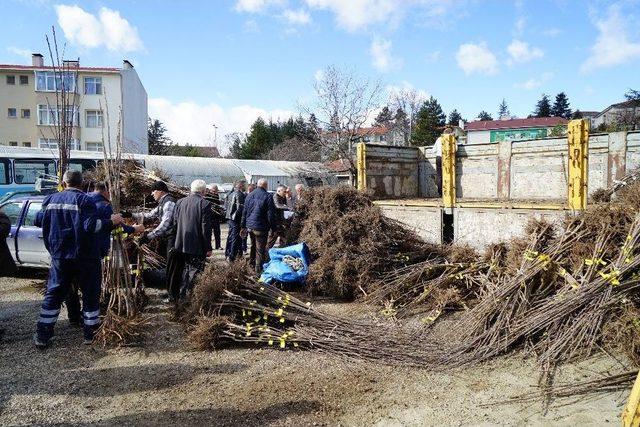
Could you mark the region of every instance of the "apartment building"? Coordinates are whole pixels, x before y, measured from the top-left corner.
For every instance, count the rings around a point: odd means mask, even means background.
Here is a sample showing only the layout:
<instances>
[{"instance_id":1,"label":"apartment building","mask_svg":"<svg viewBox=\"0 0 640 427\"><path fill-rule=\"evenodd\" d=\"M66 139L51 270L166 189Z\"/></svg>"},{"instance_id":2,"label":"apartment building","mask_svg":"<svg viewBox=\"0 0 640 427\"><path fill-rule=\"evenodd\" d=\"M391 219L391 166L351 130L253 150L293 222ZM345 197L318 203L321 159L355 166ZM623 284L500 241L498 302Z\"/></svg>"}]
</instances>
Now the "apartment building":
<instances>
[{"instance_id":1,"label":"apartment building","mask_svg":"<svg viewBox=\"0 0 640 427\"><path fill-rule=\"evenodd\" d=\"M54 126L59 116L56 106L56 85L63 86L73 93L74 107L67 115L74 125L72 150L102 151L104 141L115 144L118 133L121 132L125 153L148 154L147 127L148 114L147 94L132 64L125 59L122 68L92 67L83 67L76 61L65 61L65 70L69 69L70 73L55 73L52 67L44 65L44 57L40 54L33 54L31 65L0 65L0 145L57 149Z\"/></svg>"}]
</instances>

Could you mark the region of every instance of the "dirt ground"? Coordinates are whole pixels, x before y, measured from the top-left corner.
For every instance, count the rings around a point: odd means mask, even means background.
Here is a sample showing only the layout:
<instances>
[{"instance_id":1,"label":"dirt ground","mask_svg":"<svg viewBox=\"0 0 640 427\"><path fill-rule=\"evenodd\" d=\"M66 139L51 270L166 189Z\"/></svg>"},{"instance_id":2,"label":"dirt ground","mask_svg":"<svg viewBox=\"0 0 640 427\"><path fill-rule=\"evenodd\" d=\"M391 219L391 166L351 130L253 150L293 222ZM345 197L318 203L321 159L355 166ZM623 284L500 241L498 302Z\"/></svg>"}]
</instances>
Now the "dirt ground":
<instances>
[{"instance_id":1,"label":"dirt ground","mask_svg":"<svg viewBox=\"0 0 640 427\"><path fill-rule=\"evenodd\" d=\"M57 326L55 344L44 352L34 348L32 341L41 296L33 285L44 280L31 272L20 277L0 279L0 327L7 330L0 344L0 425L208 425L279 426L323 425L364 426L480 425L600 425L617 422L627 393L603 395L555 403L546 416L541 415L541 404L491 404L530 390L537 380L537 372L531 361L512 356L478 367L445 373L416 369L392 368L375 364L347 362L312 351L300 352L248 348L206 352L189 350L182 327L168 321L156 291L148 290L152 297L151 314L155 315L153 333L142 347L105 350L81 345L81 330L69 326L64 308ZM582 379L593 372L615 366L614 360L601 358L582 365L563 368L559 381Z\"/></svg>"}]
</instances>

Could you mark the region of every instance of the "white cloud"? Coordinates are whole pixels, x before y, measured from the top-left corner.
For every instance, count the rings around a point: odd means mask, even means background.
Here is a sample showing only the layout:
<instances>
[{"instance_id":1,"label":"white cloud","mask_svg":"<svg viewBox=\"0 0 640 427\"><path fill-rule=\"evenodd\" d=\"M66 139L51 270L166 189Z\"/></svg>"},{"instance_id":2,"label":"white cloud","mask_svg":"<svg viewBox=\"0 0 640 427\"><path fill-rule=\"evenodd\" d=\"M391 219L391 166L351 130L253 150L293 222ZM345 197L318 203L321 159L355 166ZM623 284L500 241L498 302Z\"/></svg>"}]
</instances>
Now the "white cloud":
<instances>
[{"instance_id":1,"label":"white cloud","mask_svg":"<svg viewBox=\"0 0 640 427\"><path fill-rule=\"evenodd\" d=\"M305 0L306 4L312 8L331 11L335 14L336 20L340 26L350 31L354 31L372 25L387 22L393 16L398 14L400 9L395 0Z\"/></svg>"},{"instance_id":2,"label":"white cloud","mask_svg":"<svg viewBox=\"0 0 640 427\"><path fill-rule=\"evenodd\" d=\"M6 48L6 50L10 53L14 54L14 55L22 57L26 59L30 59L32 54L31 50L19 48L17 47L11 46Z\"/></svg>"},{"instance_id":3,"label":"white cloud","mask_svg":"<svg viewBox=\"0 0 640 427\"><path fill-rule=\"evenodd\" d=\"M478 44L469 43L460 45L456 55L457 65L468 75L475 73L489 75L496 74L498 71L498 62L496 57L487 46L485 42L482 42Z\"/></svg>"},{"instance_id":4,"label":"white cloud","mask_svg":"<svg viewBox=\"0 0 640 427\"><path fill-rule=\"evenodd\" d=\"M522 17L520 17L516 22L514 28L514 34L518 37L522 36L524 32L526 24L526 18Z\"/></svg>"},{"instance_id":5,"label":"white cloud","mask_svg":"<svg viewBox=\"0 0 640 427\"><path fill-rule=\"evenodd\" d=\"M101 8L97 17L77 6L56 5L55 9L58 17L58 23L67 39L72 43L89 48L95 48L103 45L111 51L128 52L142 50L144 45L139 37L137 29L130 24L126 19L122 18L119 12L105 7Z\"/></svg>"},{"instance_id":6,"label":"white cloud","mask_svg":"<svg viewBox=\"0 0 640 427\"><path fill-rule=\"evenodd\" d=\"M562 32L563 31L557 28L548 28L542 32L543 35L547 37L555 37L561 34Z\"/></svg>"},{"instance_id":7,"label":"white cloud","mask_svg":"<svg viewBox=\"0 0 640 427\"><path fill-rule=\"evenodd\" d=\"M512 65L516 63L525 63L544 56L544 52L539 48L531 46L527 43L520 40L514 39L507 48L507 51L510 57L508 61L509 65Z\"/></svg>"},{"instance_id":8,"label":"white cloud","mask_svg":"<svg viewBox=\"0 0 640 427\"><path fill-rule=\"evenodd\" d=\"M283 0L239 0L236 2L235 9L236 11L241 12L258 13L263 11L267 8L274 5L280 5L284 3Z\"/></svg>"},{"instance_id":9,"label":"white cloud","mask_svg":"<svg viewBox=\"0 0 640 427\"><path fill-rule=\"evenodd\" d=\"M420 89L416 89L409 81L403 81L399 84L395 85L388 85L384 88L391 99L395 95L415 91L418 97L425 99L429 97L429 94L424 90Z\"/></svg>"},{"instance_id":10,"label":"white cloud","mask_svg":"<svg viewBox=\"0 0 640 427\"><path fill-rule=\"evenodd\" d=\"M296 11L291 9L288 9L283 12L283 16L289 24L294 25L303 26L308 24L311 22L311 18L310 14L306 11L302 9Z\"/></svg>"},{"instance_id":11,"label":"white cloud","mask_svg":"<svg viewBox=\"0 0 640 427\"><path fill-rule=\"evenodd\" d=\"M631 40L631 35L628 30L631 23L622 16L619 5L615 4L609 7L607 15L604 19L595 21L595 25L598 30L598 36L595 43L591 49L591 56L581 65L581 71L585 72L598 68L604 68L623 64L635 59L640 58L640 40Z\"/></svg>"},{"instance_id":12,"label":"white cloud","mask_svg":"<svg viewBox=\"0 0 640 427\"><path fill-rule=\"evenodd\" d=\"M372 58L372 64L378 71L387 72L400 67L401 65L401 60L393 57L391 52L392 46L392 41L385 39L377 38L372 41L369 52Z\"/></svg>"},{"instance_id":13,"label":"white cloud","mask_svg":"<svg viewBox=\"0 0 640 427\"><path fill-rule=\"evenodd\" d=\"M288 118L294 115L292 111L276 109L269 111L249 105L241 105L226 109L214 103L203 105L192 102L173 103L165 98L152 98L148 100L149 110L149 116L162 122L167 129L167 135L176 143L183 144L187 143L200 146L213 144L213 124L217 125L217 143L222 152L230 147L223 147L224 135L234 132L247 132L252 124L259 116L267 120L271 117L275 120Z\"/></svg>"},{"instance_id":14,"label":"white cloud","mask_svg":"<svg viewBox=\"0 0 640 427\"><path fill-rule=\"evenodd\" d=\"M516 89L517 88L527 90L532 90L540 87L549 80L553 77L553 73L547 72L542 74L539 78L531 78L525 82L513 84Z\"/></svg>"},{"instance_id":15,"label":"white cloud","mask_svg":"<svg viewBox=\"0 0 640 427\"><path fill-rule=\"evenodd\" d=\"M427 62L435 62L439 61L441 56L441 52L440 50L436 50L427 55L427 59L426 57Z\"/></svg>"}]
</instances>

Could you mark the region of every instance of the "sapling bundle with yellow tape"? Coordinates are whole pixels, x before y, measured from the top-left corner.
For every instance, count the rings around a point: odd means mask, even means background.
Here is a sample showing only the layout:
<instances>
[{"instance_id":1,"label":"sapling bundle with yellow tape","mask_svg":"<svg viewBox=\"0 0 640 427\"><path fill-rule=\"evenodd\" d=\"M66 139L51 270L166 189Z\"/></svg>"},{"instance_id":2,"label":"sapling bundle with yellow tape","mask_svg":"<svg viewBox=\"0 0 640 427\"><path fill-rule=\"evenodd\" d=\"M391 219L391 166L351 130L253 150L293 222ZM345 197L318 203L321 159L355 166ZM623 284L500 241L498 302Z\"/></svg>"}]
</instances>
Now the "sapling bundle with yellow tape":
<instances>
[{"instance_id":1,"label":"sapling bundle with yellow tape","mask_svg":"<svg viewBox=\"0 0 640 427\"><path fill-rule=\"evenodd\" d=\"M148 322L148 318L142 314L143 307L146 300L142 280L142 273L143 263L141 254L135 255L132 264L126 241L128 237L124 232L122 227L116 227L112 232L112 241L109 255L103 260L102 277L102 305L104 309L104 316L95 340L103 345L131 345L141 341L144 327ZM106 143L103 137L104 160L102 164L104 179L109 188L111 205L115 213L121 210L121 185L122 169L124 162L122 156L122 143L119 119L116 141L111 141L110 130L106 131ZM109 123L108 110L106 123Z\"/></svg>"}]
</instances>

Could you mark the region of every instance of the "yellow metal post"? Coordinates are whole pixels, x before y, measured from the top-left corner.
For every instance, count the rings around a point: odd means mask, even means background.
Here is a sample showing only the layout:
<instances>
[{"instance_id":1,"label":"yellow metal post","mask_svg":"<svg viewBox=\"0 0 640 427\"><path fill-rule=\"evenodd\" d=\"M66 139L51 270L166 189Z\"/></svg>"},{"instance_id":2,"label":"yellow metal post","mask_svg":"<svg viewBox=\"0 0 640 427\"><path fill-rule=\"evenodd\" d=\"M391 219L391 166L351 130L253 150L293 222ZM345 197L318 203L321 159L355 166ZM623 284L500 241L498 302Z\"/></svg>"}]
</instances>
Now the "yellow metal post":
<instances>
[{"instance_id":1,"label":"yellow metal post","mask_svg":"<svg viewBox=\"0 0 640 427\"><path fill-rule=\"evenodd\" d=\"M622 414L622 425L625 427L636 427L640 426L640 372L637 377L626 405L624 410Z\"/></svg>"},{"instance_id":2,"label":"yellow metal post","mask_svg":"<svg viewBox=\"0 0 640 427\"><path fill-rule=\"evenodd\" d=\"M589 130L589 122L583 118L576 120L571 120L568 125L568 197L569 207L573 210L582 210L586 208L587 201L588 179L588 152Z\"/></svg>"},{"instance_id":3,"label":"yellow metal post","mask_svg":"<svg viewBox=\"0 0 640 427\"><path fill-rule=\"evenodd\" d=\"M357 144L357 189L363 191L367 189L367 184L366 161L366 144L363 142Z\"/></svg>"},{"instance_id":4,"label":"yellow metal post","mask_svg":"<svg viewBox=\"0 0 640 427\"><path fill-rule=\"evenodd\" d=\"M442 146L442 193L443 205L445 209L451 211L455 205L456 197L456 144L455 135L451 134L444 134L441 136Z\"/></svg>"}]
</instances>

